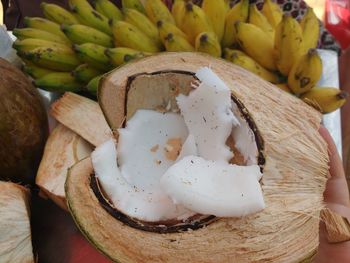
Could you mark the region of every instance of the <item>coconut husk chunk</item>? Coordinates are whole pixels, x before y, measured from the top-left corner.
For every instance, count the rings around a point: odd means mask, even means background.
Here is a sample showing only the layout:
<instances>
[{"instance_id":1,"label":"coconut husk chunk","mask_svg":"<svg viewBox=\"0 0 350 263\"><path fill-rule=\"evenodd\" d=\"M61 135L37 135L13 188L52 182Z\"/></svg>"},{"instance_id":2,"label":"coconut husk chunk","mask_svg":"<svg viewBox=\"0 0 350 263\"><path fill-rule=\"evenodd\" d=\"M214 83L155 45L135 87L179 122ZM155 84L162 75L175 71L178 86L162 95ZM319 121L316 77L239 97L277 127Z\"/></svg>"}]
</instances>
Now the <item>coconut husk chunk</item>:
<instances>
[{"instance_id":1,"label":"coconut husk chunk","mask_svg":"<svg viewBox=\"0 0 350 263\"><path fill-rule=\"evenodd\" d=\"M326 228L326 233L328 242L333 243L337 243L341 242L348 241L350 240L350 223L348 219L326 208L326 209L322 210L321 217L325 224Z\"/></svg>"},{"instance_id":2,"label":"coconut husk chunk","mask_svg":"<svg viewBox=\"0 0 350 263\"><path fill-rule=\"evenodd\" d=\"M33 251L31 238L30 219L29 202L30 194L29 190L22 186L8 182L0 182L0 257L0 262L30 263L34 261Z\"/></svg>"},{"instance_id":3,"label":"coconut husk chunk","mask_svg":"<svg viewBox=\"0 0 350 263\"><path fill-rule=\"evenodd\" d=\"M51 110L51 115L57 120L68 128L75 132L91 144L97 146L111 138L112 134L111 130L108 125L98 104L90 99L80 96L70 92L66 92L63 96L52 105Z\"/></svg>"},{"instance_id":4,"label":"coconut husk chunk","mask_svg":"<svg viewBox=\"0 0 350 263\"><path fill-rule=\"evenodd\" d=\"M68 210L67 208L64 189L64 184L67 176L68 168L72 166L79 161L90 155L94 147L77 134L61 124L58 124L50 135L47 141L42 159L39 168L36 179L36 183L45 194L63 209Z\"/></svg>"}]
</instances>

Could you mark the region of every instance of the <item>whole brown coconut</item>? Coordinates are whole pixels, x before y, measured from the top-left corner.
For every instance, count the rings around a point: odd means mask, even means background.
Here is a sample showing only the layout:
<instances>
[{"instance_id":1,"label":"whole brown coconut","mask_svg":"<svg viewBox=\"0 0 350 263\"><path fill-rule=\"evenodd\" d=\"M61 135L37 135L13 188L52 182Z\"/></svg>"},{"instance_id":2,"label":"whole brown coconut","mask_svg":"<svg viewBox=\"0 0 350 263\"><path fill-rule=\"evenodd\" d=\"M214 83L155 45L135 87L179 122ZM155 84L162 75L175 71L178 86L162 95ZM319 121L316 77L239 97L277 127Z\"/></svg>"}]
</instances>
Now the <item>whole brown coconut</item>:
<instances>
[{"instance_id":1,"label":"whole brown coconut","mask_svg":"<svg viewBox=\"0 0 350 263\"><path fill-rule=\"evenodd\" d=\"M43 150L48 133L48 125L47 116L39 94L26 76L18 69L7 61L0 58L0 179L24 183L33 183L36 172Z\"/></svg>"}]
</instances>

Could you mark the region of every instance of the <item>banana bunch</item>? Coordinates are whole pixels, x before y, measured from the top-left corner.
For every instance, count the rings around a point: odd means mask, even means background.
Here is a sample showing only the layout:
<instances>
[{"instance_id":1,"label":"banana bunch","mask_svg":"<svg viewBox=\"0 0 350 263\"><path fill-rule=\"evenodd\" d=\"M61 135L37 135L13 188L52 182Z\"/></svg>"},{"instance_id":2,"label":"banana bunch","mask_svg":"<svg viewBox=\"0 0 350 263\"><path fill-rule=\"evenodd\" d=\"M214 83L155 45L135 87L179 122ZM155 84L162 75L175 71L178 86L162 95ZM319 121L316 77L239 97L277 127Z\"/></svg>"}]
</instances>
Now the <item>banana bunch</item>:
<instances>
[{"instance_id":1,"label":"banana bunch","mask_svg":"<svg viewBox=\"0 0 350 263\"><path fill-rule=\"evenodd\" d=\"M221 57L241 67L274 84L279 88L296 96L325 113L338 108L345 102L346 94L330 88L321 89L316 86L322 74L322 62L316 49L319 37L319 21L310 7L300 22L288 15L284 15L278 4L271 0L265 0L261 10L247 0L242 0L232 6L232 1L222 0L203 0L200 6L195 4L190 0L174 0L171 10L160 0L122 0L122 9L114 5L111 0L69 0L69 11L55 4L44 3L40 4L46 18L28 17L24 20L25 28L12 31L18 39L13 45L24 62L23 71L32 77L38 87L49 90L82 92L87 91L96 95L98 83L103 74L132 60L164 51L173 52L203 52L215 57Z\"/></svg>"}]
</instances>

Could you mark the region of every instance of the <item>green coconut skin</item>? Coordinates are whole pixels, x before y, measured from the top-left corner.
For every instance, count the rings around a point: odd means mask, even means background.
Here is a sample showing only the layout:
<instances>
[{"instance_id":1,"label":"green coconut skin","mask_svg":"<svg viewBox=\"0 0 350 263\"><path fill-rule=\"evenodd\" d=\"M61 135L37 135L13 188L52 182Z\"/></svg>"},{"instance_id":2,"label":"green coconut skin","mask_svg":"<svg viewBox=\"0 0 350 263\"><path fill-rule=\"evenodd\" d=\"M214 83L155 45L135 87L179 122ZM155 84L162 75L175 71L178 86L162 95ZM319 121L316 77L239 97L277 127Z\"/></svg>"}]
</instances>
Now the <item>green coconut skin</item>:
<instances>
[{"instance_id":1,"label":"green coconut skin","mask_svg":"<svg viewBox=\"0 0 350 263\"><path fill-rule=\"evenodd\" d=\"M27 77L18 69L8 62L0 58L0 179L3 180L17 182L25 184L30 184L34 183L35 176L43 151L45 142L48 135L48 124L47 115L38 92Z\"/></svg>"}]
</instances>

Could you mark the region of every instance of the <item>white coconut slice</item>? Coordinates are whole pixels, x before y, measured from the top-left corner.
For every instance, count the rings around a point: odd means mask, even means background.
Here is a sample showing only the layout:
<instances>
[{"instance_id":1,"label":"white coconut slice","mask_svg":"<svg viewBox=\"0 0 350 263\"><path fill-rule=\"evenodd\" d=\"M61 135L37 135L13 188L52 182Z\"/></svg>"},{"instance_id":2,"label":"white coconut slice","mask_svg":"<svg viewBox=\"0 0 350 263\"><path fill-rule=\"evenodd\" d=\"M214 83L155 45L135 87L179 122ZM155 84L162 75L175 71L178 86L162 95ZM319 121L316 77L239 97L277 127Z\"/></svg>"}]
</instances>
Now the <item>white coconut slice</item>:
<instances>
[{"instance_id":1,"label":"white coconut slice","mask_svg":"<svg viewBox=\"0 0 350 263\"><path fill-rule=\"evenodd\" d=\"M184 158L185 157L190 155L194 156L198 156L198 150L196 145L194 136L191 134L189 134L186 140L182 146L182 147L181 151L176 160L177 162Z\"/></svg>"},{"instance_id":2,"label":"white coconut slice","mask_svg":"<svg viewBox=\"0 0 350 263\"><path fill-rule=\"evenodd\" d=\"M200 157L192 156L187 156L170 168L161 179L161 185L164 190L175 202L183 205L189 209L198 213L214 215L220 217L241 217L261 211L265 206L262 191L257 176L261 178L260 167L256 165L250 166L239 166L212 161L208 161Z\"/></svg>"},{"instance_id":3,"label":"white coconut slice","mask_svg":"<svg viewBox=\"0 0 350 263\"><path fill-rule=\"evenodd\" d=\"M189 130L193 135L198 148L198 155L208 160L222 161L227 162L234 156L226 144L226 141L231 132L233 125L239 125L238 121L234 116L231 109L231 92L224 82L217 77L209 68L203 68L195 74L201 82L198 87L187 96L181 94L177 98L177 102L183 116L186 124Z\"/></svg>"}]
</instances>

